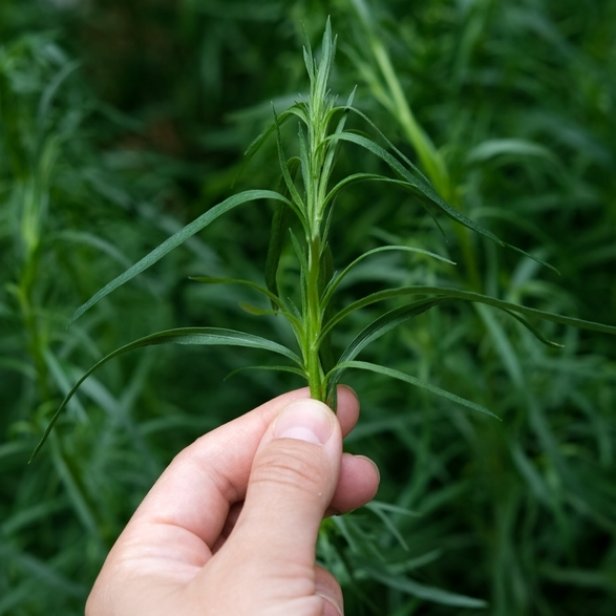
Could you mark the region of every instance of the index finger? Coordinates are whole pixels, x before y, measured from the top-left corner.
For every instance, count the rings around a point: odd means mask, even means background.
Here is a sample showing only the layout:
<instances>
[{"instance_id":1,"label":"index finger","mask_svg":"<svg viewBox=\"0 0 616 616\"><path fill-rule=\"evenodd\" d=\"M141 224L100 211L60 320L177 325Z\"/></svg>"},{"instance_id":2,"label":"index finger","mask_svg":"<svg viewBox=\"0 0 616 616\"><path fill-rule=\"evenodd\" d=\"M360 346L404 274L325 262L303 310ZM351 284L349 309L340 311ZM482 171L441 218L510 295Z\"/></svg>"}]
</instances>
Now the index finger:
<instances>
[{"instance_id":1,"label":"index finger","mask_svg":"<svg viewBox=\"0 0 616 616\"><path fill-rule=\"evenodd\" d=\"M243 499L255 453L265 431L281 411L294 400L310 397L308 389L304 388L283 394L230 422L202 436L178 454L151 489L129 523L119 542L127 542L136 548L156 545L156 554L161 557L161 547L175 552L166 554L167 558L186 560L186 549L202 565L211 554L211 550L222 530L231 505ZM338 390L338 416L344 435L351 431L358 418L359 404L353 391L341 385ZM191 536L200 540L201 549L196 544L189 546Z\"/></svg>"}]
</instances>

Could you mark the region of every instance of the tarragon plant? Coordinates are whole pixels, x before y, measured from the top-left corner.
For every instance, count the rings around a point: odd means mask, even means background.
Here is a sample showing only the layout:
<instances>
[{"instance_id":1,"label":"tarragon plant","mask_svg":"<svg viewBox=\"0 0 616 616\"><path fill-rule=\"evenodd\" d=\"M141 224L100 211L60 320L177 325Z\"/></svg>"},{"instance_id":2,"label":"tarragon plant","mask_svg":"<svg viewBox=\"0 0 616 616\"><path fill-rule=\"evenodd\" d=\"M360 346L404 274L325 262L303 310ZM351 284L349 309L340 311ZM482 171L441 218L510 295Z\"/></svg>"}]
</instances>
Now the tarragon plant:
<instances>
[{"instance_id":1,"label":"tarragon plant","mask_svg":"<svg viewBox=\"0 0 616 616\"><path fill-rule=\"evenodd\" d=\"M328 235L338 195L363 182L379 182L396 190L410 192L431 215L442 214L502 246L506 243L447 203L418 168L388 140L365 114L353 105L353 93L340 105L327 87L337 44L328 21L323 38L320 58L315 58L310 48L304 48L304 59L309 81L308 95L274 117L272 124L248 149L251 156L267 139L275 139L283 190L249 190L233 195L202 214L102 288L74 313L75 320L113 291L150 267L171 251L226 213L241 206L260 201L272 202L276 205L263 285L250 280L206 277L194 277L198 282L242 285L264 297L271 305L271 311L287 321L295 338L296 348L242 331L213 327L178 328L157 332L126 344L104 357L89 369L68 393L52 418L35 453L43 443L64 408L84 380L100 366L118 355L137 348L168 343L192 345L225 345L259 349L279 355L285 361L268 367L290 372L305 378L312 396L335 407L335 389L345 371L352 369L371 371L418 386L474 411L492 414L484 407L388 366L373 364L357 359L366 346L404 322L435 307L455 301L483 303L506 312L545 343L558 346L544 337L531 321L541 319L616 335L616 327L553 314L462 289L437 286L406 286L384 289L359 298L336 311L334 305L335 295L347 275L361 262L380 252L391 251L418 252L429 258L452 263L443 256L405 245L385 245L365 252L337 272L334 268ZM344 326L346 317L370 305L387 303L398 299L396 307L386 309L354 335L344 349L336 354L329 341L334 329ZM338 150L350 146L364 150L378 159L386 173L356 172L341 178L334 176ZM298 299L292 300L278 285L280 259L285 241L290 241L299 265ZM281 128L287 121L298 124L295 155L288 156L283 145ZM346 127L350 118L364 127L364 132Z\"/></svg>"}]
</instances>

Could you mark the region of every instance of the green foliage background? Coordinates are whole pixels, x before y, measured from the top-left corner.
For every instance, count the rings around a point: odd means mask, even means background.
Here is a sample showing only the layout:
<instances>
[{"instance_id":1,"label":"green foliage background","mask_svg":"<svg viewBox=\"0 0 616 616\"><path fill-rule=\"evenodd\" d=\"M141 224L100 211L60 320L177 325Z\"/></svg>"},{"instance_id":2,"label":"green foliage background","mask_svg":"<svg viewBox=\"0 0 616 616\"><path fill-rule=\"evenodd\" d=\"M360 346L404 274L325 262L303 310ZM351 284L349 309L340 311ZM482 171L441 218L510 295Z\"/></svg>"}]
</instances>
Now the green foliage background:
<instances>
[{"instance_id":1,"label":"green foliage background","mask_svg":"<svg viewBox=\"0 0 616 616\"><path fill-rule=\"evenodd\" d=\"M430 172L409 131L404 103L413 111L428 152L446 172L430 176L444 196L476 221L556 267L560 275L439 219L442 233L410 196L369 183L339 200L331 242L337 268L385 239L445 254L459 262L455 269L413 255L385 253L362 266L344 292L350 301L389 284L445 284L580 318L616 323L616 5L611 1L475 0L356 2L349 0L311 1L115 0L3 0L0 11L0 615L77 614L110 545L154 479L179 449L203 432L300 383L293 375L245 371L224 382L230 371L259 361L257 352L220 349L162 348L134 353L109 364L86 382L34 464L25 463L64 393L92 362L121 344L152 331L181 325L213 325L285 337L276 318L254 316L240 307L256 300L247 290L190 283L189 273L262 279L272 212L267 206L246 207L212 226L67 328L70 314L102 285L182 225L238 189L277 187L276 152L272 146L244 168L242 152L272 117L271 100L278 109L306 91L301 46L307 37L316 46L329 14L340 41L332 87L344 97L357 84L356 102L403 151ZM616 597L616 355L613 338L540 323L543 334L566 345L562 351L545 347L516 323L486 308L454 305L426 314L367 349L361 357L401 370L492 409L503 421L467 414L447 401L377 375L355 374L348 378L362 400L363 416L347 447L377 459L383 473L378 505L329 522L319 552L344 585L348 614L580 614L611 615ZM369 40L382 42L406 101L394 100L379 70ZM340 162L346 170L379 171L378 162L351 148ZM370 317L368 309L353 318L356 330Z\"/></svg>"}]
</instances>

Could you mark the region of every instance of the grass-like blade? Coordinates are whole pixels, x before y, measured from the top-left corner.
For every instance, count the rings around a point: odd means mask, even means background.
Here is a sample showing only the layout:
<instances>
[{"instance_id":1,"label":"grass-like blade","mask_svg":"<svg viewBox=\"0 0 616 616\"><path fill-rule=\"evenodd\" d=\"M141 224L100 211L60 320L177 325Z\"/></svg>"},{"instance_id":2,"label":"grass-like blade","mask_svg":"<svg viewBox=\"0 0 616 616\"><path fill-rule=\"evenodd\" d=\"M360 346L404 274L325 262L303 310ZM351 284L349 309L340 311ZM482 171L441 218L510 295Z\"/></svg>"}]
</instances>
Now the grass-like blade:
<instances>
[{"instance_id":1,"label":"grass-like blade","mask_svg":"<svg viewBox=\"0 0 616 616\"><path fill-rule=\"evenodd\" d=\"M517 304L478 293L453 288L424 286L408 286L389 289L373 293L348 305L333 316L322 329L326 333L338 323L349 315L357 310L380 301L418 295L425 295L470 302L475 302L492 306L508 312L548 321L563 325L589 330L612 335L616 335L616 326L561 315ZM518 319L523 325L526 321Z\"/></svg>"},{"instance_id":2,"label":"grass-like blade","mask_svg":"<svg viewBox=\"0 0 616 616\"><path fill-rule=\"evenodd\" d=\"M303 200L290 174L288 161L285 153L280 132L280 126L274 110L275 125L276 129L276 141L279 165L284 183L291 198L292 203L295 205L294 209L305 226L306 223L304 213L306 208Z\"/></svg>"},{"instance_id":3,"label":"grass-like blade","mask_svg":"<svg viewBox=\"0 0 616 616\"><path fill-rule=\"evenodd\" d=\"M409 384L425 390L435 395L448 400L458 405L479 413L488 415L501 421L496 415L481 405L466 399L432 384L420 380L415 377L398 370L367 362L354 360L340 363L336 366L332 372L332 377L334 372L342 372L348 369L357 369L371 372L383 375Z\"/></svg>"},{"instance_id":4,"label":"grass-like blade","mask_svg":"<svg viewBox=\"0 0 616 616\"><path fill-rule=\"evenodd\" d=\"M373 513L380 521L387 530L403 549L408 552L410 550L407 542L396 526L382 508L378 506L380 504L378 503L369 503L367 509Z\"/></svg>"},{"instance_id":5,"label":"grass-like blade","mask_svg":"<svg viewBox=\"0 0 616 616\"><path fill-rule=\"evenodd\" d=\"M417 172L413 173L388 151L365 136L347 131L332 137L336 139L353 143L367 150L382 160L394 171L413 189L441 210L448 216L464 226L469 228L483 236L488 238L503 246L507 245L503 240L487 229L479 225L459 211L447 204L436 192L425 177Z\"/></svg>"},{"instance_id":6,"label":"grass-like blade","mask_svg":"<svg viewBox=\"0 0 616 616\"><path fill-rule=\"evenodd\" d=\"M301 103L296 103L279 114L276 114L276 121L268 125L249 145L244 154L244 164L246 164L259 150L274 132L289 119L294 116L299 117L301 121L308 122L301 107Z\"/></svg>"},{"instance_id":7,"label":"grass-like blade","mask_svg":"<svg viewBox=\"0 0 616 616\"><path fill-rule=\"evenodd\" d=\"M331 20L328 16L322 40L321 49L321 57L315 74L316 82L314 85L314 99L318 101L324 101L327 97L327 87L330 73L336 49L336 37L332 35Z\"/></svg>"},{"instance_id":8,"label":"grass-like blade","mask_svg":"<svg viewBox=\"0 0 616 616\"><path fill-rule=\"evenodd\" d=\"M368 5L362 0L352 0L351 2L364 29L364 35L367 40L365 45L371 50L372 61L376 66L380 75L366 66L363 70L364 77L370 86L373 93L398 121L401 125L408 139L415 149L425 168L433 179L446 180L447 174L442 157L427 134L418 122L408 102L397 74L384 44L375 27L377 20Z\"/></svg>"},{"instance_id":9,"label":"grass-like blade","mask_svg":"<svg viewBox=\"0 0 616 616\"><path fill-rule=\"evenodd\" d=\"M390 141L367 115L352 106L348 109L357 115L367 123L387 145L396 156L364 136L356 133L346 132L340 135L332 135L332 139L341 139L355 144L366 149L382 160L406 182L410 188L421 195L452 219L501 246L506 247L527 257L560 275L556 268L548 263L505 241L458 210L450 205L438 194L424 174L399 150Z\"/></svg>"},{"instance_id":10,"label":"grass-like blade","mask_svg":"<svg viewBox=\"0 0 616 616\"><path fill-rule=\"evenodd\" d=\"M131 263L129 259L115 246L111 243L93 234L79 231L64 230L52 236L51 240L58 240L64 242L73 242L81 246L88 246L93 248L100 252L105 254L118 263L123 267L130 267Z\"/></svg>"},{"instance_id":11,"label":"grass-like blade","mask_svg":"<svg viewBox=\"0 0 616 616\"><path fill-rule=\"evenodd\" d=\"M344 177L330 189L323 201L324 207L328 205L341 190L346 187L359 182L369 182L398 183L399 181L380 174L363 172L359 172Z\"/></svg>"},{"instance_id":12,"label":"grass-like blade","mask_svg":"<svg viewBox=\"0 0 616 616\"><path fill-rule=\"evenodd\" d=\"M47 439L52 429L65 407L82 384L92 373L112 359L118 356L138 348L173 343L171 344L217 346L235 346L263 350L282 355L301 367L302 363L298 355L285 346L261 337L243 332L229 329L213 327L186 327L161 331L135 340L116 349L91 366L69 391L52 417L40 441L33 452L30 461L34 458Z\"/></svg>"},{"instance_id":13,"label":"grass-like blade","mask_svg":"<svg viewBox=\"0 0 616 616\"><path fill-rule=\"evenodd\" d=\"M471 149L466 157L469 164L482 164L498 157L506 156L510 157L543 158L552 162L556 162L554 155L548 148L533 142L522 139L491 139L483 142Z\"/></svg>"},{"instance_id":14,"label":"grass-like blade","mask_svg":"<svg viewBox=\"0 0 616 616\"><path fill-rule=\"evenodd\" d=\"M334 165L337 151L337 143L335 142L327 148L327 151L321 172L322 181L320 186L321 192L319 196L323 208L326 207L328 201L325 194ZM355 87L349 96L345 107L333 107L327 115L328 121L340 112L342 116L338 121L334 134L339 134L343 132L348 118L348 110L352 105L356 91Z\"/></svg>"},{"instance_id":15,"label":"grass-like blade","mask_svg":"<svg viewBox=\"0 0 616 616\"><path fill-rule=\"evenodd\" d=\"M294 366L284 365L253 365L249 366L245 366L235 369L226 376L224 380L227 381L241 372L252 371L259 371L282 372L293 374L305 379L306 375L304 371Z\"/></svg>"},{"instance_id":16,"label":"grass-like blade","mask_svg":"<svg viewBox=\"0 0 616 616\"><path fill-rule=\"evenodd\" d=\"M363 329L347 346L338 360L338 365L354 360L364 348L377 339L408 320L425 312L433 307L449 301L456 301L452 298L439 297L419 300L411 304L394 309L379 317ZM505 310L510 316L518 321L542 342L550 346L559 348L563 346L546 338L523 317L508 310ZM334 372L328 384L330 390L336 387L341 377L342 372Z\"/></svg>"},{"instance_id":17,"label":"grass-like blade","mask_svg":"<svg viewBox=\"0 0 616 616\"><path fill-rule=\"evenodd\" d=\"M295 314L290 311L283 300L271 291L255 282L245 279L240 279L224 277L200 276L189 276L190 280L206 284L222 284L240 286L250 289L264 296L270 301L275 312L280 311L294 328L300 328L300 323Z\"/></svg>"},{"instance_id":18,"label":"grass-like blade","mask_svg":"<svg viewBox=\"0 0 616 616\"><path fill-rule=\"evenodd\" d=\"M436 587L428 586L407 577L383 571L379 569L371 567L361 568L371 578L375 579L392 588L418 598L436 603L453 607L462 608L478 609L487 607L486 601L444 590Z\"/></svg>"},{"instance_id":19,"label":"grass-like blade","mask_svg":"<svg viewBox=\"0 0 616 616\"><path fill-rule=\"evenodd\" d=\"M333 277L323 297L323 302L326 306L336 289L350 271L365 259L375 254L392 251L415 253L430 257L447 264L456 265L456 263L447 258L427 250L419 248L402 245L386 245L369 250L359 256L351 262L342 270Z\"/></svg>"},{"instance_id":20,"label":"grass-like blade","mask_svg":"<svg viewBox=\"0 0 616 616\"><path fill-rule=\"evenodd\" d=\"M287 199L279 193L271 190L248 190L232 196L213 207L161 243L153 250L103 287L86 302L77 309L70 320L74 321L112 292L153 265L174 249L227 212L243 204L258 200L273 200L288 203Z\"/></svg>"},{"instance_id":21,"label":"grass-like blade","mask_svg":"<svg viewBox=\"0 0 616 616\"><path fill-rule=\"evenodd\" d=\"M419 315L425 312L431 308L447 300L442 298L430 298L417 301L411 304L400 307L383 314L363 329L348 345L339 358L339 363L343 363L354 359L367 346L377 339L409 319Z\"/></svg>"},{"instance_id":22,"label":"grass-like blade","mask_svg":"<svg viewBox=\"0 0 616 616\"><path fill-rule=\"evenodd\" d=\"M564 348L563 344L553 341L547 338L535 327L526 319L522 316L504 308L501 309L516 320L532 333L535 337L543 343L554 348Z\"/></svg>"}]
</instances>

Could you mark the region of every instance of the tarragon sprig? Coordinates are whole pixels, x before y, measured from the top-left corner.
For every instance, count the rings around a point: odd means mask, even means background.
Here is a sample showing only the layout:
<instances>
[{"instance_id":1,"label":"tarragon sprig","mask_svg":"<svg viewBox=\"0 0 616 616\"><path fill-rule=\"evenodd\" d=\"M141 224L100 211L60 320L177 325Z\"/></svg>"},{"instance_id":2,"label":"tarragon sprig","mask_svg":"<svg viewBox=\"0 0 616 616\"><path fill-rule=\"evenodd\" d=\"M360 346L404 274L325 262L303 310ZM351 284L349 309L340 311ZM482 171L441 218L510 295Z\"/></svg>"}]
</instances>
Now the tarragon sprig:
<instances>
[{"instance_id":1,"label":"tarragon sprig","mask_svg":"<svg viewBox=\"0 0 616 616\"><path fill-rule=\"evenodd\" d=\"M258 202L276 203L263 286L251 280L197 276L194 280L210 284L224 283L242 285L261 295L271 304L273 312L287 321L294 335L296 349L243 331L209 327L178 328L155 333L129 343L111 352L92 366L68 392L53 416L33 456L38 452L63 410L86 378L100 366L119 355L137 348L165 343L240 346L274 353L288 362L273 368L304 376L312 396L335 406L335 389L345 371L352 369L374 372L414 385L467 409L492 414L482 406L388 366L381 366L356 359L366 346L396 327L433 308L452 302L474 302L494 307L510 315L546 344L559 346L545 338L532 322L538 319L615 335L616 327L545 312L470 291L436 286L410 286L386 289L369 294L336 311L333 306L338 287L359 262L383 251L419 252L428 258L455 265L447 258L419 248L399 245L384 246L366 251L336 273L328 235L337 195L361 182L380 182L391 189L410 191L431 214L444 214L458 223L503 246L508 244L448 204L417 167L388 140L365 114L353 106L354 92L340 106L328 88L335 54L336 42L328 19L323 38L320 57L316 59L309 46L303 50L309 85L309 95L280 113L274 113L274 121L248 148L247 155L251 157L268 139L275 138L284 192L271 190L249 190L233 195L211 208L173 235L102 288L74 313L74 321L115 290L150 267L178 246L225 214L241 206ZM402 306L385 309L381 315L365 325L337 355L329 346L330 334L350 315L370 305L378 305L392 300L402 301ZM293 217L302 233L290 236L299 266L299 307L278 288L278 271L281 255ZM338 151L342 146L359 148L380 160L388 174L357 171L332 182ZM289 121L297 122L296 153L287 156L280 130ZM350 115L364 124L365 132L346 129Z\"/></svg>"}]
</instances>

